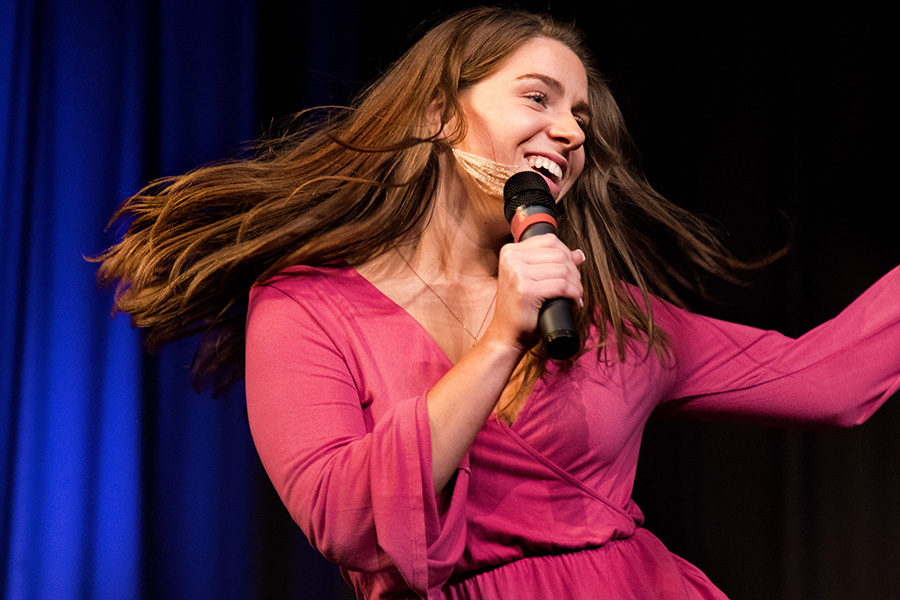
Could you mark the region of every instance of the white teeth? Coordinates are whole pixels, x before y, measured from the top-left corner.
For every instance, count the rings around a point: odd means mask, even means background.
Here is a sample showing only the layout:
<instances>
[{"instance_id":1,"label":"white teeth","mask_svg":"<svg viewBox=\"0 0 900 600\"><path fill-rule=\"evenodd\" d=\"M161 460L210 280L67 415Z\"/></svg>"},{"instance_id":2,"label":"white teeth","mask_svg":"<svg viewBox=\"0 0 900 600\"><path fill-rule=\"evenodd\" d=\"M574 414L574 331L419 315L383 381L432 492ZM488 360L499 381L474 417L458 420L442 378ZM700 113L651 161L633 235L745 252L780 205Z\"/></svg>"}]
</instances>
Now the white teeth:
<instances>
[{"instance_id":1,"label":"white teeth","mask_svg":"<svg viewBox=\"0 0 900 600\"><path fill-rule=\"evenodd\" d=\"M559 179L562 177L562 169L557 163L545 157L532 155L532 156L527 157L526 162L533 168L543 168Z\"/></svg>"}]
</instances>

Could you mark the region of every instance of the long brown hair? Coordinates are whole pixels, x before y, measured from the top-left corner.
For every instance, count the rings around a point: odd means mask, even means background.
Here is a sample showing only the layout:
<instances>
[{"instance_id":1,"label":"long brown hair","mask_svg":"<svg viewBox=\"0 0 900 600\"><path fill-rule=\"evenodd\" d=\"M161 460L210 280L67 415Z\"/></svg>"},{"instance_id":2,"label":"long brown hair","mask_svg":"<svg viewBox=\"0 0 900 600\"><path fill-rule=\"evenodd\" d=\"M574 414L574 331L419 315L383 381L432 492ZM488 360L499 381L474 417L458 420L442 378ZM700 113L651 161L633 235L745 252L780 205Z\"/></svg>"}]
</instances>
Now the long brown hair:
<instances>
[{"instance_id":1,"label":"long brown hair","mask_svg":"<svg viewBox=\"0 0 900 600\"><path fill-rule=\"evenodd\" d=\"M98 257L100 283L118 282L114 309L132 314L133 324L144 329L150 348L199 331L205 334L193 366L196 384L212 383L220 391L242 376L247 295L251 286L294 264L360 264L381 253L397 240L415 234L430 209L439 174L439 155L465 136L466 123L458 94L492 73L504 59L530 38L547 37L564 43L578 55L587 69L592 118L585 139L587 161L582 176L563 201L565 215L560 224L560 236L571 247L582 248L589 257L582 271L586 306L578 318L583 340L591 324L598 326L602 353L608 325L612 327L620 358L630 337L664 353L665 335L656 326L646 297L652 292L678 302L677 288L692 289L696 283L672 267L657 247L657 236L668 237L698 273L705 272L727 277L731 268L745 266L724 250L704 222L655 193L631 162L632 144L619 110L577 30L542 16L494 8L475 8L456 14L431 30L346 109L330 109L323 123L302 126L292 133L258 143L256 157L204 166L186 174L156 180L124 202L110 221L131 220L124 237ZM528 381L539 376L547 361L539 346L527 361ZM428 110L438 100L445 130L434 135L429 127ZM638 298L620 283L624 281L637 286ZM451 121L457 130L445 131Z\"/></svg>"}]
</instances>

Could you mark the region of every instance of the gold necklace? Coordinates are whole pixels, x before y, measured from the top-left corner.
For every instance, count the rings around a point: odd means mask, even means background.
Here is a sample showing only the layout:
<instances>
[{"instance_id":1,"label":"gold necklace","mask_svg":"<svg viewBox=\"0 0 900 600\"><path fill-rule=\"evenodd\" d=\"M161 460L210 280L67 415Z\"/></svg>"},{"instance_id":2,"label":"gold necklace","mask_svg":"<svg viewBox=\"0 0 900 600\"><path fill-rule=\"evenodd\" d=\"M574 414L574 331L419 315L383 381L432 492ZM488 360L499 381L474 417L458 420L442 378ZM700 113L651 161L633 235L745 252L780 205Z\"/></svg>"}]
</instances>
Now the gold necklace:
<instances>
[{"instance_id":1,"label":"gold necklace","mask_svg":"<svg viewBox=\"0 0 900 600\"><path fill-rule=\"evenodd\" d=\"M422 278L396 246L393 248L410 270L423 285L435 296L448 312L458 323L467 334L476 342L481 334L487 319L496 300L497 294L496 290L476 333L474 335L470 330L445 301L432 287L424 278Z\"/></svg>"}]
</instances>

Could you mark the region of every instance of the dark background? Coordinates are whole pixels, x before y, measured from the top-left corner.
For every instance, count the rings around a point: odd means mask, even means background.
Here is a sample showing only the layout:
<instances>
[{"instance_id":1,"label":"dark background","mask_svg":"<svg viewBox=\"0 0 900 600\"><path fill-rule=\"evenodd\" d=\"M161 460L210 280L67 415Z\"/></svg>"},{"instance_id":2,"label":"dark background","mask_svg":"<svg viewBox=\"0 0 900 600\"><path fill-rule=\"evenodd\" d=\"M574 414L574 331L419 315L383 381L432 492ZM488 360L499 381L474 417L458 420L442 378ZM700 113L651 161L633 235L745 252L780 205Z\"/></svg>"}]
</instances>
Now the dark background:
<instances>
[{"instance_id":1,"label":"dark background","mask_svg":"<svg viewBox=\"0 0 900 600\"><path fill-rule=\"evenodd\" d=\"M240 388L223 400L191 392L187 370L195 342L188 340L150 357L124 318L109 319L111 293L94 288L93 267L80 259L113 241L102 227L116 205L150 179L238 153L242 144L304 106L346 103L431 26L468 3L434 3L425 7L387 2L60 2L8 2L0 11L0 99L3 273L0 504L0 598L345 598L349 593L335 569L315 553L289 518L259 466L248 434ZM894 28L884 5L826 6L795 1L775 3L528 2L517 5L575 22L585 31L641 151L640 161L651 182L669 198L720 223L729 248L750 259L791 244L788 256L749 277L750 287L717 289L722 301L694 307L711 314L796 336L832 316L900 260L894 168L896 142ZM900 586L900 408L895 397L867 423L851 431L788 431L736 425L671 421L651 422L645 437L635 494L651 529L675 552L697 565L732 598L894 598Z\"/></svg>"}]
</instances>

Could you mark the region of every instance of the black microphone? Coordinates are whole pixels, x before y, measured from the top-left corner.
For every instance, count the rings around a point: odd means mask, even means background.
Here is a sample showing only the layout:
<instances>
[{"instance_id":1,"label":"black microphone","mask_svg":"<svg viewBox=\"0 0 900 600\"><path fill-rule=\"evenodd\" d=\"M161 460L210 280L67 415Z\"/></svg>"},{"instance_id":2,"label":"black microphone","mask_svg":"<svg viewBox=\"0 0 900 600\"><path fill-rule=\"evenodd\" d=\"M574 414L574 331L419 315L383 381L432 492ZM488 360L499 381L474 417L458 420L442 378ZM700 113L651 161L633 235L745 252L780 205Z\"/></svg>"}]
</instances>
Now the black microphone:
<instances>
[{"instance_id":1,"label":"black microphone","mask_svg":"<svg viewBox=\"0 0 900 600\"><path fill-rule=\"evenodd\" d=\"M510 224L515 243L537 235L548 234L556 235L557 228L556 215L556 205L547 184L539 174L529 171L523 171L515 174L508 179L504 187L504 207L506 219ZM549 355L553 359L561 360L570 358L579 350L580 342L575 326L572 302L567 298L554 298L545 301L539 313L538 324Z\"/></svg>"}]
</instances>

